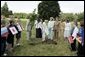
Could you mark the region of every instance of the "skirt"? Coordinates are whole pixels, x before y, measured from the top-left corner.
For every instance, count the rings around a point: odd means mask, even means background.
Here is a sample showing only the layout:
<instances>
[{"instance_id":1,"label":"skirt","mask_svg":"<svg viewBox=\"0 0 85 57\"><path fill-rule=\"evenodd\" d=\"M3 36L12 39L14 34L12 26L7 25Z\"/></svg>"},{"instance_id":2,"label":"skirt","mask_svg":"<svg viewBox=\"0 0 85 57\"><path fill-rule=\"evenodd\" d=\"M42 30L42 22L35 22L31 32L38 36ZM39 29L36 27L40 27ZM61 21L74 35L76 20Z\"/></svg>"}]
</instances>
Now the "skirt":
<instances>
[{"instance_id":1,"label":"skirt","mask_svg":"<svg viewBox=\"0 0 85 57\"><path fill-rule=\"evenodd\" d=\"M36 28L36 38L42 38L42 30L40 28Z\"/></svg>"},{"instance_id":2,"label":"skirt","mask_svg":"<svg viewBox=\"0 0 85 57\"><path fill-rule=\"evenodd\" d=\"M71 33L70 30L65 30L64 33L64 37L70 37Z\"/></svg>"}]
</instances>

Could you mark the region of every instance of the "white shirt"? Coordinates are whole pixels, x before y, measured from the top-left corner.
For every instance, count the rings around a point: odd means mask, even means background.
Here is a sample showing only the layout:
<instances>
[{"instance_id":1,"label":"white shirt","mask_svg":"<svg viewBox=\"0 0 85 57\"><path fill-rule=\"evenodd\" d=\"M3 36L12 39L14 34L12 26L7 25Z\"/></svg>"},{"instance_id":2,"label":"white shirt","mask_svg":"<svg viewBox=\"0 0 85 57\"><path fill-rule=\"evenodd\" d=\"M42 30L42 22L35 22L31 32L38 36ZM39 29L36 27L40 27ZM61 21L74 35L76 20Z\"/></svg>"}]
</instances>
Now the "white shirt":
<instances>
[{"instance_id":1,"label":"white shirt","mask_svg":"<svg viewBox=\"0 0 85 57\"><path fill-rule=\"evenodd\" d=\"M18 23L16 23L17 25L18 30L21 31L22 31L21 25Z\"/></svg>"},{"instance_id":2,"label":"white shirt","mask_svg":"<svg viewBox=\"0 0 85 57\"><path fill-rule=\"evenodd\" d=\"M43 29L42 30L44 34L45 32L48 36L48 24L47 26L45 22L43 22Z\"/></svg>"},{"instance_id":3,"label":"white shirt","mask_svg":"<svg viewBox=\"0 0 85 57\"><path fill-rule=\"evenodd\" d=\"M71 30L71 23L69 22L70 23L65 23L65 30Z\"/></svg>"},{"instance_id":4,"label":"white shirt","mask_svg":"<svg viewBox=\"0 0 85 57\"><path fill-rule=\"evenodd\" d=\"M36 23L36 28L41 28L42 30L43 26L43 23L41 22L37 23L39 22Z\"/></svg>"},{"instance_id":5,"label":"white shirt","mask_svg":"<svg viewBox=\"0 0 85 57\"><path fill-rule=\"evenodd\" d=\"M53 28L54 24L55 21L49 21L48 24L48 28Z\"/></svg>"},{"instance_id":6,"label":"white shirt","mask_svg":"<svg viewBox=\"0 0 85 57\"><path fill-rule=\"evenodd\" d=\"M78 27L75 27L73 31L72 37L73 35L74 39L77 37L77 34L79 30Z\"/></svg>"}]
</instances>

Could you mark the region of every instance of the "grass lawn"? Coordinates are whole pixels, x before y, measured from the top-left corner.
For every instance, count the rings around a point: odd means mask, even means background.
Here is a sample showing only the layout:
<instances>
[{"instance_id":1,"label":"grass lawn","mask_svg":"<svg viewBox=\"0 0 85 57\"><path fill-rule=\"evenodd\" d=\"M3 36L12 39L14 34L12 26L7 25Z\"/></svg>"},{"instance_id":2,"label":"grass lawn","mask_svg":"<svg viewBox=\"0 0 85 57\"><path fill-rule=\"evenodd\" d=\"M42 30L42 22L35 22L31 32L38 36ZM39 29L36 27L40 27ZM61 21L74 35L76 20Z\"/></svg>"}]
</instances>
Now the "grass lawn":
<instances>
[{"instance_id":1,"label":"grass lawn","mask_svg":"<svg viewBox=\"0 0 85 57\"><path fill-rule=\"evenodd\" d=\"M32 35L29 42L28 40L27 42L26 37L26 31L24 30L22 33L21 43L20 41L21 45L22 46L16 47L15 45L14 50L12 53L9 53L9 56L76 56L76 51L74 52L75 51L70 51L69 46L69 44L66 40L65 42L63 38L59 38L58 43L57 41L58 44L57 45L53 44L48 44L44 43L44 44L41 43L41 39L35 38L35 30L33 27L32 31ZM26 21L22 21L22 23L25 29L26 24ZM34 45L30 45L30 43L34 43ZM16 37L15 40L16 42Z\"/></svg>"}]
</instances>

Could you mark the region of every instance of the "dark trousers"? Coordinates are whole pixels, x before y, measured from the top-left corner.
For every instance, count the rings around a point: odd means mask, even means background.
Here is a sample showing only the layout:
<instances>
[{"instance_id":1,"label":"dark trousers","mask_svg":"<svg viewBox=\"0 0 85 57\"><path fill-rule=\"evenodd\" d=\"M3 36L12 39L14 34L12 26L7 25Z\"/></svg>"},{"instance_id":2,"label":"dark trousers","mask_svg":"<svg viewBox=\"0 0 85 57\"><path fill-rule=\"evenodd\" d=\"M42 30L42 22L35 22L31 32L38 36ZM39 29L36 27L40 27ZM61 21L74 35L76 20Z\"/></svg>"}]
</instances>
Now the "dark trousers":
<instances>
[{"instance_id":1,"label":"dark trousers","mask_svg":"<svg viewBox=\"0 0 85 57\"><path fill-rule=\"evenodd\" d=\"M72 51L76 51L76 40L73 41L75 42L71 44L71 49Z\"/></svg>"},{"instance_id":2,"label":"dark trousers","mask_svg":"<svg viewBox=\"0 0 85 57\"><path fill-rule=\"evenodd\" d=\"M40 28L36 28L36 38L42 38L42 30Z\"/></svg>"},{"instance_id":3,"label":"dark trousers","mask_svg":"<svg viewBox=\"0 0 85 57\"><path fill-rule=\"evenodd\" d=\"M7 42L8 44L12 44L12 48L14 45L14 35L8 35Z\"/></svg>"},{"instance_id":4,"label":"dark trousers","mask_svg":"<svg viewBox=\"0 0 85 57\"><path fill-rule=\"evenodd\" d=\"M82 46L79 42L78 44L78 50L77 55L80 56L84 56L84 46Z\"/></svg>"},{"instance_id":5,"label":"dark trousers","mask_svg":"<svg viewBox=\"0 0 85 57\"><path fill-rule=\"evenodd\" d=\"M5 40L1 39L1 55L3 55L6 49L6 40L4 39Z\"/></svg>"},{"instance_id":6,"label":"dark trousers","mask_svg":"<svg viewBox=\"0 0 85 57\"><path fill-rule=\"evenodd\" d=\"M19 31L16 35L17 40L21 38L21 31Z\"/></svg>"}]
</instances>

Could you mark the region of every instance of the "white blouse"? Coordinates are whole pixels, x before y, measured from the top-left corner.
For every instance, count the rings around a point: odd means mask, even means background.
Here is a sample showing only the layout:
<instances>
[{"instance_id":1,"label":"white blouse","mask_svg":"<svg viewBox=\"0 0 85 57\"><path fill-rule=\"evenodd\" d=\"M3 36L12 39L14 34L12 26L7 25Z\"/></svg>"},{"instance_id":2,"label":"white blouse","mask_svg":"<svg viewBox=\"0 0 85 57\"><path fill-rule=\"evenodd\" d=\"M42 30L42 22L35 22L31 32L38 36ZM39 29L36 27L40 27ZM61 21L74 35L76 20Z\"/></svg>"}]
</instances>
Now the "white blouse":
<instances>
[{"instance_id":1,"label":"white blouse","mask_svg":"<svg viewBox=\"0 0 85 57\"><path fill-rule=\"evenodd\" d=\"M49 21L48 24L48 28L53 28L54 24L55 21Z\"/></svg>"},{"instance_id":2,"label":"white blouse","mask_svg":"<svg viewBox=\"0 0 85 57\"><path fill-rule=\"evenodd\" d=\"M36 24L36 28L41 28L42 30L43 26L43 23L41 22L37 23Z\"/></svg>"},{"instance_id":3,"label":"white blouse","mask_svg":"<svg viewBox=\"0 0 85 57\"><path fill-rule=\"evenodd\" d=\"M48 36L48 24L47 26L45 22L43 22L43 29L42 30L44 34L45 32Z\"/></svg>"},{"instance_id":4,"label":"white blouse","mask_svg":"<svg viewBox=\"0 0 85 57\"><path fill-rule=\"evenodd\" d=\"M75 27L73 31L72 37L73 36L75 39L77 36L77 34L79 30L78 27Z\"/></svg>"},{"instance_id":5,"label":"white blouse","mask_svg":"<svg viewBox=\"0 0 85 57\"><path fill-rule=\"evenodd\" d=\"M65 30L71 30L71 23L69 22L70 23L65 23Z\"/></svg>"}]
</instances>

